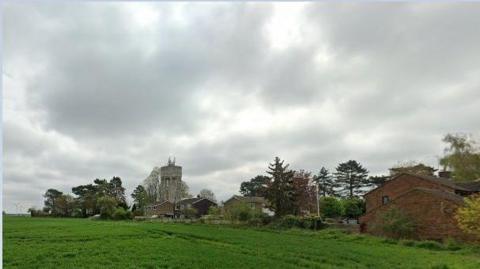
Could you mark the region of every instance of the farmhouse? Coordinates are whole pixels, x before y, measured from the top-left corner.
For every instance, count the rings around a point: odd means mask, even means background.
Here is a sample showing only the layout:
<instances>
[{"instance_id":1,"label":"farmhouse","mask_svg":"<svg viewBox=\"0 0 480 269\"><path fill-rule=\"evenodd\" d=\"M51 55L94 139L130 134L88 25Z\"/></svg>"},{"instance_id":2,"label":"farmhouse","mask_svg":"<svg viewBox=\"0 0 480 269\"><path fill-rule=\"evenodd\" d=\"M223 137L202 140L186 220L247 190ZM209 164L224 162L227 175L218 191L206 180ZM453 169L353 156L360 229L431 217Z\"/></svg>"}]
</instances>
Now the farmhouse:
<instances>
[{"instance_id":1,"label":"farmhouse","mask_svg":"<svg viewBox=\"0 0 480 269\"><path fill-rule=\"evenodd\" d=\"M394 177L383 185L365 194L366 206L366 212L360 219L360 230L363 232L378 235L383 235L382 224L384 220L383 214L393 208L397 209L411 219L415 224L415 236L419 239L429 239L438 240L451 237L457 239L466 240L470 239L457 226L454 216L455 212L458 207L463 205L463 198L472 194L480 192L480 182L466 183L455 183L447 178L402 173Z\"/></svg>"},{"instance_id":2,"label":"farmhouse","mask_svg":"<svg viewBox=\"0 0 480 269\"><path fill-rule=\"evenodd\" d=\"M195 215L196 217L200 217L207 214L210 207L215 206L218 204L214 202L209 199L200 197L196 197L198 198L187 198L180 201L177 205L177 209L180 213L181 214L187 209L194 209L195 211Z\"/></svg>"}]
</instances>

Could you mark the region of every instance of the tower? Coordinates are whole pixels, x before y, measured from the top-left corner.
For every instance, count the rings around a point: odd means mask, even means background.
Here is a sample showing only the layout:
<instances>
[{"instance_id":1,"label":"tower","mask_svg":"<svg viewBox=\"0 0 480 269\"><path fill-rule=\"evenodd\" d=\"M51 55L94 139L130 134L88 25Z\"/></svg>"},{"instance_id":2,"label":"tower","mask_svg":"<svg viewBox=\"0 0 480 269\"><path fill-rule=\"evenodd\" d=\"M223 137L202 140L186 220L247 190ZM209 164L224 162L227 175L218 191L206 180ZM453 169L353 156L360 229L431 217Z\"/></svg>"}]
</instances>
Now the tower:
<instances>
[{"instance_id":1,"label":"tower","mask_svg":"<svg viewBox=\"0 0 480 269\"><path fill-rule=\"evenodd\" d=\"M181 183L182 173L182 167L175 165L175 157L173 161L169 158L167 165L160 168L160 201L164 201L167 200L171 202L177 201L181 199L180 194Z\"/></svg>"}]
</instances>

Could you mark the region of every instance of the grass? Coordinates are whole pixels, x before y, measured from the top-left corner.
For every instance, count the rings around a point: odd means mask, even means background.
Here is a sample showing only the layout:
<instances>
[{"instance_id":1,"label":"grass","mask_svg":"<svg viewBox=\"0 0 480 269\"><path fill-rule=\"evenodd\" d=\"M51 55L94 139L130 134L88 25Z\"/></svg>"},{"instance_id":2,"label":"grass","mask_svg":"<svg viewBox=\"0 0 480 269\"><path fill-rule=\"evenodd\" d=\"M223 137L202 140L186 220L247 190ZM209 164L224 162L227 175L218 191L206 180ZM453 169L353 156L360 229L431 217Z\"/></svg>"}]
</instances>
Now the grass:
<instances>
[{"instance_id":1,"label":"grass","mask_svg":"<svg viewBox=\"0 0 480 269\"><path fill-rule=\"evenodd\" d=\"M423 268L480 268L480 254L464 249L453 251L446 249L435 250L401 244L394 244L381 239L363 235L349 235L333 230L325 230L318 232L295 230L284 231L264 230L195 224L164 224L156 222L110 221L93 221L85 219L58 219L18 217L4 217L4 268Z\"/></svg>"}]
</instances>

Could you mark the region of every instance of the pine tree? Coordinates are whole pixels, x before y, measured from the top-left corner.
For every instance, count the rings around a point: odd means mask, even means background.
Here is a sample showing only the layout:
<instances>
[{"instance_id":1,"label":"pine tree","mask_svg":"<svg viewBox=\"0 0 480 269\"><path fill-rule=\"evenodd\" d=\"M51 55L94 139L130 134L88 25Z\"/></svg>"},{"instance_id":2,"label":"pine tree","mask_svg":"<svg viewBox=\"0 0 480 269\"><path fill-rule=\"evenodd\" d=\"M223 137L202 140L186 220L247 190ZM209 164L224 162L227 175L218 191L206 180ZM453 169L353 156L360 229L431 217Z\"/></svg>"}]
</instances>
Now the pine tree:
<instances>
[{"instance_id":1,"label":"pine tree","mask_svg":"<svg viewBox=\"0 0 480 269\"><path fill-rule=\"evenodd\" d=\"M271 176L271 182L268 187L266 194L267 201L269 200L271 209L274 211L276 216L282 216L288 214L293 214L295 210L295 198L293 180L293 171L289 170L288 167L290 165L284 165L284 160L281 161L279 157L275 157L274 163L270 164L269 165L267 173Z\"/></svg>"},{"instance_id":2,"label":"pine tree","mask_svg":"<svg viewBox=\"0 0 480 269\"><path fill-rule=\"evenodd\" d=\"M369 183L367 179L368 174L368 170L361 166L357 161L353 160L349 160L349 161L342 163L337 166L335 175L337 183L341 189L341 195L351 198L358 196L364 192L363 188L368 187Z\"/></svg>"},{"instance_id":3,"label":"pine tree","mask_svg":"<svg viewBox=\"0 0 480 269\"><path fill-rule=\"evenodd\" d=\"M338 186L329 172L324 166L320 170L318 175L314 176L313 180L317 185L318 183L318 189L319 195L322 195L323 197L330 196L334 196L336 195L335 188L338 187Z\"/></svg>"}]
</instances>

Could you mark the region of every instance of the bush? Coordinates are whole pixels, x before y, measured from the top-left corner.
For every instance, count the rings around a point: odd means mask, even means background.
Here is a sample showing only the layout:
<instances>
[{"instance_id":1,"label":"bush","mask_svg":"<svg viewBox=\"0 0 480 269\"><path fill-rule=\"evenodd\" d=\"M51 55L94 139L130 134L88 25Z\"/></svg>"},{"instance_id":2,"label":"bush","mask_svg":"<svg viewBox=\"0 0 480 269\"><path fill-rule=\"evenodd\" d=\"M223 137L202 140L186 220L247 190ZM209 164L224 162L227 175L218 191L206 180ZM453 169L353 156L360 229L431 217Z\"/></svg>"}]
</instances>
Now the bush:
<instances>
[{"instance_id":1,"label":"bush","mask_svg":"<svg viewBox=\"0 0 480 269\"><path fill-rule=\"evenodd\" d=\"M112 215L112 218L116 220L122 220L127 219L129 218L129 214L127 212L123 207L119 207L117 208L116 208Z\"/></svg>"},{"instance_id":2,"label":"bush","mask_svg":"<svg viewBox=\"0 0 480 269\"><path fill-rule=\"evenodd\" d=\"M465 232L473 235L480 239L480 195L476 195L472 197L467 197L465 200L465 206L458 209L455 217L458 223L458 226Z\"/></svg>"},{"instance_id":3,"label":"bush","mask_svg":"<svg viewBox=\"0 0 480 269\"><path fill-rule=\"evenodd\" d=\"M276 228L283 228L288 229L292 228L313 229L317 228L318 229L324 228L325 226L321 221L321 219L315 216L309 216L303 217L291 215L287 215L282 218L276 220L272 222L272 225Z\"/></svg>"},{"instance_id":4,"label":"bush","mask_svg":"<svg viewBox=\"0 0 480 269\"><path fill-rule=\"evenodd\" d=\"M383 221L382 228L385 234L388 236L399 239L400 238L411 238L415 231L415 226L412 220L400 211L397 209L393 208L384 213L383 217Z\"/></svg>"},{"instance_id":5,"label":"bush","mask_svg":"<svg viewBox=\"0 0 480 269\"><path fill-rule=\"evenodd\" d=\"M247 221L255 216L255 215L259 213L254 209L248 206L247 204L243 203L239 203L239 204L232 206L226 213L226 217L231 220L246 221Z\"/></svg>"},{"instance_id":6,"label":"bush","mask_svg":"<svg viewBox=\"0 0 480 269\"><path fill-rule=\"evenodd\" d=\"M355 198L351 198L353 199L348 199L342 200L343 210L344 210L343 215L344 216L348 218L355 218L355 219L362 215L365 211L365 203L363 200Z\"/></svg>"},{"instance_id":7,"label":"bush","mask_svg":"<svg viewBox=\"0 0 480 269\"><path fill-rule=\"evenodd\" d=\"M112 217L113 214L117 205L117 201L115 198L107 196L102 196L104 197L99 198L97 202L98 205L100 209L100 214L101 218L107 219Z\"/></svg>"},{"instance_id":8,"label":"bush","mask_svg":"<svg viewBox=\"0 0 480 269\"><path fill-rule=\"evenodd\" d=\"M320 201L320 209L321 215L325 218L335 218L339 217L343 215L343 207L341 201L333 197L322 197Z\"/></svg>"}]
</instances>

